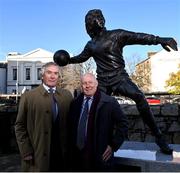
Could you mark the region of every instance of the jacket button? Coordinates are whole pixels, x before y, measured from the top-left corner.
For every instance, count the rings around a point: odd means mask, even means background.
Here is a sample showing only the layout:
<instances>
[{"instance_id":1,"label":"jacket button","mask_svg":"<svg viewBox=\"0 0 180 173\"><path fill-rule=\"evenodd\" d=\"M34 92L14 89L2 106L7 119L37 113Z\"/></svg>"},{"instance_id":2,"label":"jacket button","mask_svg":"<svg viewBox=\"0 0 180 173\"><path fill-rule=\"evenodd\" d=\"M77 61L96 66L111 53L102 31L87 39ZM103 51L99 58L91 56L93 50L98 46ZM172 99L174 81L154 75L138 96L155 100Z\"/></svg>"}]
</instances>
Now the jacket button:
<instances>
[{"instance_id":1,"label":"jacket button","mask_svg":"<svg viewBox=\"0 0 180 173\"><path fill-rule=\"evenodd\" d=\"M46 113L49 113L48 109L47 111L46 109Z\"/></svg>"},{"instance_id":2,"label":"jacket button","mask_svg":"<svg viewBox=\"0 0 180 173\"><path fill-rule=\"evenodd\" d=\"M48 133L48 131L46 131L43 133L47 135Z\"/></svg>"},{"instance_id":3,"label":"jacket button","mask_svg":"<svg viewBox=\"0 0 180 173\"><path fill-rule=\"evenodd\" d=\"M46 157L47 155L48 154L44 153L43 156Z\"/></svg>"}]
</instances>

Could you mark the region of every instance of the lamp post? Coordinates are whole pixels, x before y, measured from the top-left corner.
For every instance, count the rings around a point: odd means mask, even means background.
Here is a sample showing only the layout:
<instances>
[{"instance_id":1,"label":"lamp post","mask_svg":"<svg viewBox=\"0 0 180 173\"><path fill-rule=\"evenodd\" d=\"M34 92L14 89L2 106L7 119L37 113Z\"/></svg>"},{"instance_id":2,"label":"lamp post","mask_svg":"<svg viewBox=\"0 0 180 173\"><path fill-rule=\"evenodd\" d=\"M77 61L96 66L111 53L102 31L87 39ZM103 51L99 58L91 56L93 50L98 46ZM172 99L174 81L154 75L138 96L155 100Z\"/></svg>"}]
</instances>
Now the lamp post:
<instances>
[{"instance_id":1,"label":"lamp post","mask_svg":"<svg viewBox=\"0 0 180 173\"><path fill-rule=\"evenodd\" d=\"M17 65L16 63L17 69L16 67L17 71L17 75L16 73L17 76L16 81L16 103L18 103L18 66L19 64L17 59Z\"/></svg>"}]
</instances>

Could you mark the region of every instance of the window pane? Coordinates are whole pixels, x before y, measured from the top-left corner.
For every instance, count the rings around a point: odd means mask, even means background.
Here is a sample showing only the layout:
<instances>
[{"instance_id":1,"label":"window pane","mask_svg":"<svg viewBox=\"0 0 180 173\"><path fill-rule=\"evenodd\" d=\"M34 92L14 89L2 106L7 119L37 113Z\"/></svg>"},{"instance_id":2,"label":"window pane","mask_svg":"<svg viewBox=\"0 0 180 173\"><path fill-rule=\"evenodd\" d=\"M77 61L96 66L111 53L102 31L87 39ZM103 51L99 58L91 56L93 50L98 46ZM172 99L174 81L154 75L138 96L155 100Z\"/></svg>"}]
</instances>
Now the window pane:
<instances>
[{"instance_id":1,"label":"window pane","mask_svg":"<svg viewBox=\"0 0 180 173\"><path fill-rule=\"evenodd\" d=\"M17 69L13 69L13 80L17 80Z\"/></svg>"},{"instance_id":2,"label":"window pane","mask_svg":"<svg viewBox=\"0 0 180 173\"><path fill-rule=\"evenodd\" d=\"M30 68L26 68L26 80L30 80Z\"/></svg>"},{"instance_id":3,"label":"window pane","mask_svg":"<svg viewBox=\"0 0 180 173\"><path fill-rule=\"evenodd\" d=\"M41 78L40 74L41 68L37 68L37 80L40 80Z\"/></svg>"}]
</instances>

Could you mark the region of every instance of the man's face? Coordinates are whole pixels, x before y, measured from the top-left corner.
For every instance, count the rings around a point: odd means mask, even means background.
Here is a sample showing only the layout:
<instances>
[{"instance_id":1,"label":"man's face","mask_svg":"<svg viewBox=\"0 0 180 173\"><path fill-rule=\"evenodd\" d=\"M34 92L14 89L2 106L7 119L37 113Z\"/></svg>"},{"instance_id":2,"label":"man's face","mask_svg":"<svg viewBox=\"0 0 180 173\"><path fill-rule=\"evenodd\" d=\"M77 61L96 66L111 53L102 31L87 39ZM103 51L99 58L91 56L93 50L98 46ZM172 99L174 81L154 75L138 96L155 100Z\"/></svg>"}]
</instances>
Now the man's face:
<instances>
[{"instance_id":1,"label":"man's face","mask_svg":"<svg viewBox=\"0 0 180 173\"><path fill-rule=\"evenodd\" d=\"M82 77L82 82L81 80L82 84L82 88L84 95L89 96L93 96L95 93L97 89L98 83L96 79L95 80L94 76L88 74Z\"/></svg>"},{"instance_id":2,"label":"man's face","mask_svg":"<svg viewBox=\"0 0 180 173\"><path fill-rule=\"evenodd\" d=\"M58 84L57 83L59 76L59 68L56 66L52 65L48 67L47 67L42 77L43 82L48 86L50 87L54 87Z\"/></svg>"}]
</instances>

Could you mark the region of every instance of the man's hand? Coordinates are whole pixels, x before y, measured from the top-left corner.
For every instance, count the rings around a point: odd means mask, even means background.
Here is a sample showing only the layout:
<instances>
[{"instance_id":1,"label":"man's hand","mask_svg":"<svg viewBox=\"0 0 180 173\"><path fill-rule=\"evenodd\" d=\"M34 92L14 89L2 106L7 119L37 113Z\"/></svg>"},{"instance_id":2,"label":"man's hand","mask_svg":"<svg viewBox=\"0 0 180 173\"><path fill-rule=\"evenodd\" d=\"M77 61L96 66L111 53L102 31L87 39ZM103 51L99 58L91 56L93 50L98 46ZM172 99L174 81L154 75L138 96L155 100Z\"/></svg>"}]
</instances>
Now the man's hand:
<instances>
[{"instance_id":1,"label":"man's hand","mask_svg":"<svg viewBox=\"0 0 180 173\"><path fill-rule=\"evenodd\" d=\"M30 153L29 155L24 156L23 160L24 160L28 161L33 159L33 157Z\"/></svg>"},{"instance_id":2,"label":"man's hand","mask_svg":"<svg viewBox=\"0 0 180 173\"><path fill-rule=\"evenodd\" d=\"M109 160L113 152L111 147L108 145L105 151L106 152L104 152L102 157L103 161L105 161Z\"/></svg>"},{"instance_id":3,"label":"man's hand","mask_svg":"<svg viewBox=\"0 0 180 173\"><path fill-rule=\"evenodd\" d=\"M175 51L178 51L177 44L177 42L172 38L159 37L157 40L162 46L166 51L170 52L170 51L169 47Z\"/></svg>"}]
</instances>

